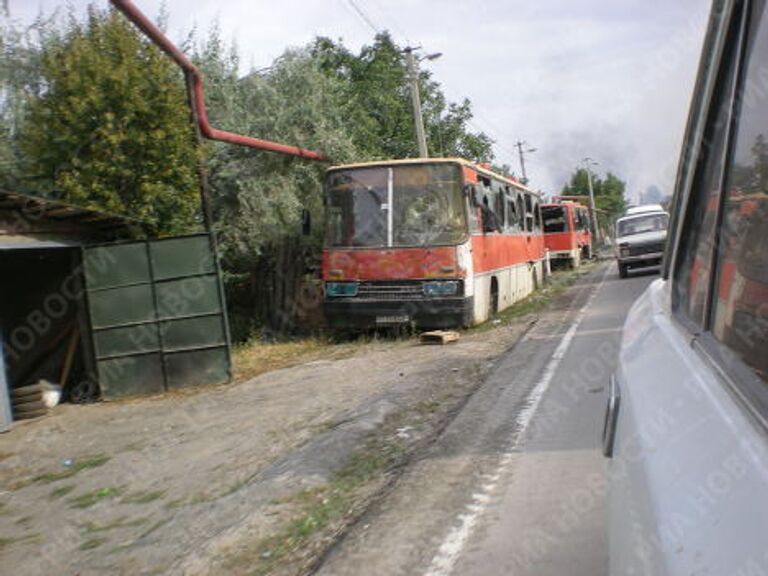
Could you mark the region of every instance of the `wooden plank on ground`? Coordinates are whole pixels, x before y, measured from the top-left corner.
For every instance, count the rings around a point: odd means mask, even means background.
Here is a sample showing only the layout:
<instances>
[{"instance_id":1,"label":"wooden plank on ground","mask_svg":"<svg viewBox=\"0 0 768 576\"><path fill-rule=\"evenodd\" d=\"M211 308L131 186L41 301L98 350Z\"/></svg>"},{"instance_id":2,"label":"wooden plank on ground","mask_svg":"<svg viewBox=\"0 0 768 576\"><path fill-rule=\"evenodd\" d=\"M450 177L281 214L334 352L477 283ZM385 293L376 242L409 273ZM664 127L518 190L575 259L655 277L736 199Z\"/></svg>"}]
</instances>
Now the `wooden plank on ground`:
<instances>
[{"instance_id":1,"label":"wooden plank on ground","mask_svg":"<svg viewBox=\"0 0 768 576\"><path fill-rule=\"evenodd\" d=\"M458 332L454 331L434 330L436 331L431 331L420 334L420 344L437 344L444 345L449 343L459 341L460 335Z\"/></svg>"}]
</instances>

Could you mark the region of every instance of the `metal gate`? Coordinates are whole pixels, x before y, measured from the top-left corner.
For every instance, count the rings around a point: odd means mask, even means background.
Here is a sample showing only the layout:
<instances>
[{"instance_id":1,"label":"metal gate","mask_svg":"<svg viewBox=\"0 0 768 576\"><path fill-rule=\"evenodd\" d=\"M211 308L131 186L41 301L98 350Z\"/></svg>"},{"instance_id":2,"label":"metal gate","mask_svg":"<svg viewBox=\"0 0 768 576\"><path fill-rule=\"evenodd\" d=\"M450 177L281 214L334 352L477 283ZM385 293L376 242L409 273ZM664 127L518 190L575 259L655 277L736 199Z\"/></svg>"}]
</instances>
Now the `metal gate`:
<instances>
[{"instance_id":1,"label":"metal gate","mask_svg":"<svg viewBox=\"0 0 768 576\"><path fill-rule=\"evenodd\" d=\"M192 386L225 382L231 378L229 339L223 292L210 234L199 234L155 240L83 247L83 260L86 289L101 396L105 399L156 393Z\"/></svg>"}]
</instances>

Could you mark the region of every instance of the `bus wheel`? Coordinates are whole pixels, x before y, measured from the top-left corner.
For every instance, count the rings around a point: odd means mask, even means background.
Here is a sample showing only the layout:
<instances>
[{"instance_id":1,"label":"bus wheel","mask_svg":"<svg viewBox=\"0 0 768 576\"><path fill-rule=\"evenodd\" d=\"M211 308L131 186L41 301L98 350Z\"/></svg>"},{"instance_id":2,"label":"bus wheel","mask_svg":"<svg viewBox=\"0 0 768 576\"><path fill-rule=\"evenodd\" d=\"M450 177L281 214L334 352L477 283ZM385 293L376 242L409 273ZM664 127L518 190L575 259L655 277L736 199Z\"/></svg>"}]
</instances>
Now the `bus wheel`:
<instances>
[{"instance_id":1,"label":"bus wheel","mask_svg":"<svg viewBox=\"0 0 768 576\"><path fill-rule=\"evenodd\" d=\"M489 307L489 318L494 316L498 313L499 307L499 298L498 281L496 277L492 277L491 282L490 292Z\"/></svg>"}]
</instances>

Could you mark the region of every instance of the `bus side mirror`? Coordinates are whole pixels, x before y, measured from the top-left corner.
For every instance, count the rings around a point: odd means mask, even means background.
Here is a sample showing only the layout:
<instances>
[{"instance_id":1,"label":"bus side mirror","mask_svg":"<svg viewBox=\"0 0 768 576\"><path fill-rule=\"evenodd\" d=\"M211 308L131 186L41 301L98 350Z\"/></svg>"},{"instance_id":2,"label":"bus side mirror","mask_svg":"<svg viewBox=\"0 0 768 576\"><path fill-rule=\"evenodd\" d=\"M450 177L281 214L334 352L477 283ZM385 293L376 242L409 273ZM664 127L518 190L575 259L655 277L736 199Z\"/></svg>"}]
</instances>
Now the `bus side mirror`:
<instances>
[{"instance_id":1,"label":"bus side mirror","mask_svg":"<svg viewBox=\"0 0 768 576\"><path fill-rule=\"evenodd\" d=\"M311 214L309 210L303 208L301 216L301 228L303 236L311 236Z\"/></svg>"}]
</instances>

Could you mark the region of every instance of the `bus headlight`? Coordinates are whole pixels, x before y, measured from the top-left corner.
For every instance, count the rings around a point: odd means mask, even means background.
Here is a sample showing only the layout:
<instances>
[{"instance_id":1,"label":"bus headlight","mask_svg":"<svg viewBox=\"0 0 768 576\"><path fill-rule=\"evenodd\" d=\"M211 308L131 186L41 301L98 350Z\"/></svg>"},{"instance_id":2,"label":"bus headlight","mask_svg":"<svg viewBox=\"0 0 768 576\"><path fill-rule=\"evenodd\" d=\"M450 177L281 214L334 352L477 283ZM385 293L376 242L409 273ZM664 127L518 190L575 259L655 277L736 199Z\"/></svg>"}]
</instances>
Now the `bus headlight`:
<instances>
[{"instance_id":1,"label":"bus headlight","mask_svg":"<svg viewBox=\"0 0 768 576\"><path fill-rule=\"evenodd\" d=\"M327 297L353 297L357 295L358 289L358 284L355 282L327 282L325 286L325 292Z\"/></svg>"},{"instance_id":2,"label":"bus headlight","mask_svg":"<svg viewBox=\"0 0 768 576\"><path fill-rule=\"evenodd\" d=\"M459 282L457 281L439 281L435 282L425 282L423 285L423 291L424 295L429 297L450 296L458 294Z\"/></svg>"}]
</instances>

